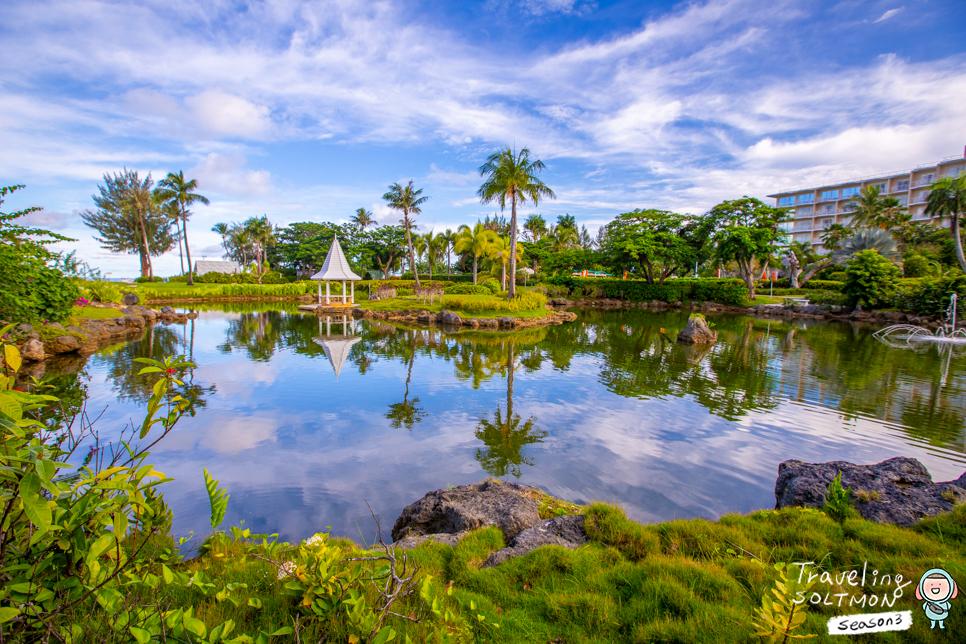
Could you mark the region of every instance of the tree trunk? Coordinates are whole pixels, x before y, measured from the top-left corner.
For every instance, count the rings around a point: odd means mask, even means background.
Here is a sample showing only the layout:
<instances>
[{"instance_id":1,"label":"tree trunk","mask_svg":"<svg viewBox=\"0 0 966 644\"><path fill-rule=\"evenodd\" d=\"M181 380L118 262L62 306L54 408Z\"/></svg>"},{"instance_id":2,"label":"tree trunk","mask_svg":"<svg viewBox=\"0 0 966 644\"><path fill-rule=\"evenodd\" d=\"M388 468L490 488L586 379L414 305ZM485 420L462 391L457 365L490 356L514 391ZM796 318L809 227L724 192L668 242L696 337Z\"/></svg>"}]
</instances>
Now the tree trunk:
<instances>
[{"instance_id":1,"label":"tree trunk","mask_svg":"<svg viewBox=\"0 0 966 644\"><path fill-rule=\"evenodd\" d=\"M506 275L506 263L501 261L501 290L507 290Z\"/></svg>"},{"instance_id":2,"label":"tree trunk","mask_svg":"<svg viewBox=\"0 0 966 644\"><path fill-rule=\"evenodd\" d=\"M141 277L149 277L149 266L147 256L147 254L142 246L139 243L139 253L140 267Z\"/></svg>"},{"instance_id":3,"label":"tree trunk","mask_svg":"<svg viewBox=\"0 0 966 644\"><path fill-rule=\"evenodd\" d=\"M182 224L183 222L183 240L188 262L188 276L187 283L189 286L194 285L193 272L191 261L190 250L188 244L186 229L186 217L183 209Z\"/></svg>"},{"instance_id":4,"label":"tree trunk","mask_svg":"<svg viewBox=\"0 0 966 644\"><path fill-rule=\"evenodd\" d=\"M473 284L476 285L477 283L477 256L475 252L473 255Z\"/></svg>"},{"instance_id":5,"label":"tree trunk","mask_svg":"<svg viewBox=\"0 0 966 644\"><path fill-rule=\"evenodd\" d=\"M515 358L514 351L514 344L512 339L509 344L508 376L507 379L507 423L511 422L513 411L513 397L514 375L514 362Z\"/></svg>"},{"instance_id":6,"label":"tree trunk","mask_svg":"<svg viewBox=\"0 0 966 644\"><path fill-rule=\"evenodd\" d=\"M137 211L141 228L144 252L144 257L146 260L149 280L153 282L153 266L151 260L148 239L146 233L146 227L142 212L139 207ZM142 267L143 265L144 259L142 259Z\"/></svg>"},{"instance_id":7,"label":"tree trunk","mask_svg":"<svg viewBox=\"0 0 966 644\"><path fill-rule=\"evenodd\" d=\"M809 281L816 273L832 264L831 259L827 258L818 261L810 265L808 265L804 268L805 272L804 276L800 279L800 284L803 284Z\"/></svg>"},{"instance_id":8,"label":"tree trunk","mask_svg":"<svg viewBox=\"0 0 966 644\"><path fill-rule=\"evenodd\" d=\"M404 211L404 216L405 228L409 259L410 266L414 276L416 288L420 288L419 278L417 268L415 264L415 259L414 248L412 242L410 230L410 223L408 213Z\"/></svg>"},{"instance_id":9,"label":"tree trunk","mask_svg":"<svg viewBox=\"0 0 966 644\"><path fill-rule=\"evenodd\" d=\"M789 273L790 287L795 289L799 288L799 275L801 274L802 270L801 266L796 254L790 250L786 254L786 261Z\"/></svg>"},{"instance_id":10,"label":"tree trunk","mask_svg":"<svg viewBox=\"0 0 966 644\"><path fill-rule=\"evenodd\" d=\"M450 258L450 253L449 246L447 246L447 281L449 281L451 275L450 274L451 263Z\"/></svg>"},{"instance_id":11,"label":"tree trunk","mask_svg":"<svg viewBox=\"0 0 966 644\"><path fill-rule=\"evenodd\" d=\"M753 258L751 261L744 263L739 262L739 268L741 269L744 280L749 291L749 300L755 300L755 284L754 263Z\"/></svg>"},{"instance_id":12,"label":"tree trunk","mask_svg":"<svg viewBox=\"0 0 966 644\"><path fill-rule=\"evenodd\" d=\"M179 258L182 275L184 274L184 262L182 238L180 231L179 232Z\"/></svg>"},{"instance_id":13,"label":"tree trunk","mask_svg":"<svg viewBox=\"0 0 966 644\"><path fill-rule=\"evenodd\" d=\"M509 300L515 298L515 279L517 260L516 254L517 232L516 192L515 189L511 189L511 221L510 250L510 279L508 291Z\"/></svg>"},{"instance_id":14,"label":"tree trunk","mask_svg":"<svg viewBox=\"0 0 966 644\"><path fill-rule=\"evenodd\" d=\"M951 230L957 257L961 268L966 273L966 257L964 254L959 227L959 212L953 212L951 219Z\"/></svg>"}]
</instances>

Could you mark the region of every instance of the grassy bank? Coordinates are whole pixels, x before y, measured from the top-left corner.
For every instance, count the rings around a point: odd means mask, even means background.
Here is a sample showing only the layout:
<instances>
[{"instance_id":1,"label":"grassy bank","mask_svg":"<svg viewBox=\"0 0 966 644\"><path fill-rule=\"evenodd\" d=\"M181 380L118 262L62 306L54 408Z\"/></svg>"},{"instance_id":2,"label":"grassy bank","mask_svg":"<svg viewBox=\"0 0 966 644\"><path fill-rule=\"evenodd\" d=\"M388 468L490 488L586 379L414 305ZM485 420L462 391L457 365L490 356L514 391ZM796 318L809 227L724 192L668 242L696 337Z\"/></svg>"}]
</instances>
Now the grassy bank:
<instances>
[{"instance_id":1,"label":"grassy bank","mask_svg":"<svg viewBox=\"0 0 966 644\"><path fill-rule=\"evenodd\" d=\"M550 312L541 304L535 308L509 311L500 309L507 303L506 298L496 295L444 295L441 302L427 304L418 299L399 298L371 301L367 300L357 301L357 306L366 310L384 311L403 310L423 310L437 313L444 309L451 309L459 313L462 318L493 318L500 317L537 318L547 316ZM460 303L470 309L459 308Z\"/></svg>"},{"instance_id":2,"label":"grassy bank","mask_svg":"<svg viewBox=\"0 0 966 644\"><path fill-rule=\"evenodd\" d=\"M441 588L452 585L452 594L444 597L444 604L463 620L466 642L471 632L479 642L758 642L753 633L762 598L780 579L774 563L814 562L816 571L840 572L867 568L866 586L816 582L806 596L817 592L822 604L809 606L805 622L795 633L819 635L815 641L924 642L952 641L947 634L966 631L966 612L955 606L944 631L930 630L913 594L922 572L941 565L957 580L966 580L966 506L960 506L950 515L924 521L912 529L879 525L857 518L836 522L818 510L788 509L722 517L719 521L682 520L647 526L628 520L618 507L596 503L585 510L589 543L575 551L549 545L492 569L479 568L490 553L504 546L503 534L496 528L481 529L464 538L457 547L424 543L410 554ZM196 594L184 598L196 607L195 615L212 624L232 618L245 632L270 631L293 623L297 600L279 595L275 568L261 560L242 556L238 544L226 540L179 567L190 574L200 571L219 588L229 583L247 585L228 602ZM826 621L834 615L913 609L913 625L910 631L848 637L827 635ZM313 624L306 620L301 641L316 641L326 632L330 641L345 641L344 625L338 616ZM432 624L414 624L398 619L392 622L402 641L431 641ZM892 607L850 607L851 596L893 600L898 574L908 583ZM348 541L338 541L344 557L364 554ZM417 599L408 599L400 609L401 615L417 609ZM873 569L878 581L890 574L889 583L873 583ZM842 608L835 605L841 592L846 594ZM258 611L249 606L249 599L262 607ZM548 505L541 514L554 514Z\"/></svg>"}]
</instances>

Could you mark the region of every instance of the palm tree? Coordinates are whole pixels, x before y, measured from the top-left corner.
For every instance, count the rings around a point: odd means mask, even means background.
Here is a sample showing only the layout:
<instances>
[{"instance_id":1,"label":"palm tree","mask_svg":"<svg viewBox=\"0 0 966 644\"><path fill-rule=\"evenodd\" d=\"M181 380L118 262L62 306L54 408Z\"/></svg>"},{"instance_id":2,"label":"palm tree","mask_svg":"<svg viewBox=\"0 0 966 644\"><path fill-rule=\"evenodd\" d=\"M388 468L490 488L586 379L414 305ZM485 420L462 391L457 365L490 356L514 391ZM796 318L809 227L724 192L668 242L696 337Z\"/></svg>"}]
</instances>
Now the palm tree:
<instances>
[{"instance_id":1,"label":"palm tree","mask_svg":"<svg viewBox=\"0 0 966 644\"><path fill-rule=\"evenodd\" d=\"M427 250L427 241L423 235L415 235L413 239L413 245L414 253L417 264L416 268L411 267L415 275L418 271L418 264L421 263L423 257Z\"/></svg>"},{"instance_id":2,"label":"palm tree","mask_svg":"<svg viewBox=\"0 0 966 644\"><path fill-rule=\"evenodd\" d=\"M364 231L366 227L374 225L375 221L372 216L372 212L364 209L366 208L358 208L356 212L355 216L351 218L352 223L359 227L360 231Z\"/></svg>"},{"instance_id":3,"label":"palm tree","mask_svg":"<svg viewBox=\"0 0 966 644\"><path fill-rule=\"evenodd\" d=\"M882 197L878 187L869 185L863 188L852 212L852 226L857 228L864 227L876 227L885 229L890 228L890 222L905 209L895 197Z\"/></svg>"},{"instance_id":4,"label":"palm tree","mask_svg":"<svg viewBox=\"0 0 966 644\"><path fill-rule=\"evenodd\" d=\"M227 239L230 233L230 228L228 224L222 223L217 223L211 228L212 232L215 232L221 236L222 240L222 244L228 254L228 248Z\"/></svg>"},{"instance_id":5,"label":"palm tree","mask_svg":"<svg viewBox=\"0 0 966 644\"><path fill-rule=\"evenodd\" d=\"M577 230L577 226L576 221L574 216L567 214L558 216L557 220L557 224L558 228L567 228L572 229L575 231Z\"/></svg>"},{"instance_id":6,"label":"palm tree","mask_svg":"<svg viewBox=\"0 0 966 644\"><path fill-rule=\"evenodd\" d=\"M477 222L471 230L467 225L462 225L458 230L459 238L454 246L455 252L470 252L473 256L473 284L477 284L477 272L478 258L485 255L495 236L494 232L484 229L481 223Z\"/></svg>"},{"instance_id":7,"label":"palm tree","mask_svg":"<svg viewBox=\"0 0 966 644\"><path fill-rule=\"evenodd\" d=\"M409 255L410 266L413 271L416 287L420 286L418 273L415 263L414 249L411 232L414 227L413 218L421 212L421 204L428 200L429 196L421 196L422 189L415 190L411 179L405 187L401 186L398 182L391 185L388 192L383 195L383 199L387 201L390 208L401 211L403 219L399 222L404 226Z\"/></svg>"},{"instance_id":8,"label":"palm tree","mask_svg":"<svg viewBox=\"0 0 966 644\"><path fill-rule=\"evenodd\" d=\"M193 273L186 231L186 223L191 213L187 208L194 203L199 202L209 206L209 200L205 197L196 193L197 183L195 179L188 181L184 179L183 170L176 174L170 172L164 179L159 182L157 192L160 199L164 202L172 204L177 204L182 225L182 235L188 263L188 285L193 285Z\"/></svg>"},{"instance_id":9,"label":"palm tree","mask_svg":"<svg viewBox=\"0 0 966 644\"><path fill-rule=\"evenodd\" d=\"M536 177L536 173L544 169L544 165L541 160L530 161L530 151L525 147L517 153L507 147L491 155L480 169L481 175L488 177L477 191L482 203L499 202L501 209L505 209L508 199L511 206L510 237L510 274L515 277L516 269L517 221L517 203L523 204L529 199L535 207L542 197L555 198L554 192ZM515 295L515 279L511 278L508 295L512 299Z\"/></svg>"},{"instance_id":10,"label":"palm tree","mask_svg":"<svg viewBox=\"0 0 966 644\"><path fill-rule=\"evenodd\" d=\"M524 230L530 233L533 242L537 242L541 237L547 233L547 225L545 220L541 215L535 214L531 214L526 220L523 226Z\"/></svg>"},{"instance_id":11,"label":"palm tree","mask_svg":"<svg viewBox=\"0 0 966 644\"><path fill-rule=\"evenodd\" d=\"M508 237L502 237L496 236L492 241L487 250L486 255L489 259L500 262L501 268L501 290L506 290L507 286L507 265L511 257L510 246L510 241ZM518 243L516 251L518 256L522 256L523 252L522 246Z\"/></svg>"},{"instance_id":12,"label":"palm tree","mask_svg":"<svg viewBox=\"0 0 966 644\"><path fill-rule=\"evenodd\" d=\"M152 189L153 182L150 173L143 181L139 181L135 172L125 199L125 206L136 213L140 226L143 246L146 251L144 255L147 259L148 279L153 282L153 265L150 252L146 252L149 247L146 220L147 215L156 203Z\"/></svg>"},{"instance_id":13,"label":"palm tree","mask_svg":"<svg viewBox=\"0 0 966 644\"><path fill-rule=\"evenodd\" d=\"M450 253L459 238L459 234L450 229L446 229L445 233L441 233L439 237L442 238L447 259L447 279L450 279L451 260L450 262Z\"/></svg>"},{"instance_id":14,"label":"palm tree","mask_svg":"<svg viewBox=\"0 0 966 644\"><path fill-rule=\"evenodd\" d=\"M853 236L845 240L832 253L832 261L839 266L845 265L859 252L867 250L874 250L894 263L898 263L901 259L901 255L898 250L896 241L890 233L879 229L864 228L855 231Z\"/></svg>"},{"instance_id":15,"label":"palm tree","mask_svg":"<svg viewBox=\"0 0 966 644\"><path fill-rule=\"evenodd\" d=\"M256 274L258 278L258 283L260 284L265 271L264 266L267 247L274 245L274 230L267 218L266 214L260 218L252 218L245 222L245 231L251 240L254 246L256 269Z\"/></svg>"},{"instance_id":16,"label":"palm tree","mask_svg":"<svg viewBox=\"0 0 966 644\"><path fill-rule=\"evenodd\" d=\"M961 174L957 177L944 177L934 184L927 198L926 213L932 216L945 217L950 217L950 232L953 239L957 257L962 270L966 273L966 258L963 250L960 232L960 216L966 212L966 174Z\"/></svg>"}]
</instances>

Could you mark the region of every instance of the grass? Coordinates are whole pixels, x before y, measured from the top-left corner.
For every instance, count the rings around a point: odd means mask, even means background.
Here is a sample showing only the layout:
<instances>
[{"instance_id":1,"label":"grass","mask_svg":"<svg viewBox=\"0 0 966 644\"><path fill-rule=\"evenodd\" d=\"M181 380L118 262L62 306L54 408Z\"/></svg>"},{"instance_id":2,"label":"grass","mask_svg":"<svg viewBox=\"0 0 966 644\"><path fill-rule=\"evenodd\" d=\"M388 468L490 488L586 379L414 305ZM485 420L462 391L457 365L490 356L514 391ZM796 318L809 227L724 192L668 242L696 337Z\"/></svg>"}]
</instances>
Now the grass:
<instances>
[{"instance_id":1,"label":"grass","mask_svg":"<svg viewBox=\"0 0 966 644\"><path fill-rule=\"evenodd\" d=\"M377 311L410 310L437 312L447 308L446 303L450 298L482 303L493 302L502 302L504 298L494 295L443 295L442 303L424 304L420 299L413 299L397 298L385 300L357 300L356 305L360 308ZM535 318L546 317L550 312L544 308L523 311L487 311L475 312L456 311L462 318L489 318L504 317Z\"/></svg>"},{"instance_id":2,"label":"grass","mask_svg":"<svg viewBox=\"0 0 966 644\"><path fill-rule=\"evenodd\" d=\"M777 296L769 296L759 291L758 291L754 300L747 298L744 299L741 304L742 307L750 307L763 304L784 304L784 298Z\"/></svg>"},{"instance_id":3,"label":"grass","mask_svg":"<svg viewBox=\"0 0 966 644\"><path fill-rule=\"evenodd\" d=\"M440 584L453 584L454 592L446 601L470 623L478 642L752 642L752 624L762 597L778 580L773 563L815 562L815 566L830 573L859 570L868 562L866 587L819 582L813 589L824 602L827 593L833 605L811 605L799 634L816 634L815 642L950 642L948 634L966 631L966 612L955 602L945 632L929 629L913 593L923 571L939 565L958 580L966 579L966 505L960 505L950 514L922 521L912 529L871 523L856 517L837 522L817 510L795 508L724 516L718 521L691 519L644 526L628 519L620 508L598 502L584 509L589 543L573 551L550 545L491 569L479 568L490 553L504 546L503 534L494 526L473 532L455 547L426 543L410 553ZM239 558L237 545L227 542L180 566L190 573L200 569L219 588L232 581L249 585L236 593L239 605L193 594L182 599L195 605L196 614L210 624L233 618L243 632L273 629L291 623L298 599L280 596L271 565L253 558ZM825 623L831 616L883 610L914 610L913 628L901 633L829 637ZM893 597L895 574L910 582L892 608L834 606L836 593ZM344 626L336 619L309 625L300 640L317 642L328 629L330 641L344 641ZM393 621L400 640L427 641L429 625ZM888 585L873 585L872 571L892 576ZM247 607L248 597L260 598L262 610ZM541 515L556 513L550 501L541 504ZM416 606L412 598L401 607L403 615ZM357 551L350 542L342 542L347 554Z\"/></svg>"},{"instance_id":4,"label":"grass","mask_svg":"<svg viewBox=\"0 0 966 644\"><path fill-rule=\"evenodd\" d=\"M75 319L85 319L100 320L124 316L118 310L111 308L105 308L89 306L72 306L70 318Z\"/></svg>"}]
</instances>

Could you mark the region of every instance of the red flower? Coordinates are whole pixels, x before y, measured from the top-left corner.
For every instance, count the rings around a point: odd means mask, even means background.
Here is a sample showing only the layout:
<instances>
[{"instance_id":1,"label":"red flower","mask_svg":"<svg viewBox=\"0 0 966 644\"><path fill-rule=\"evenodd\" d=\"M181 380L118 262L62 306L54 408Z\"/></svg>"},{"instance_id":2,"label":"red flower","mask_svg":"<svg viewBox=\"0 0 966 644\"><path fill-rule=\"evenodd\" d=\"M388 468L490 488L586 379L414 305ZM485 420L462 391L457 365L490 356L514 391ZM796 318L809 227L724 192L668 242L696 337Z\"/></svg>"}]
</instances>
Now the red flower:
<instances>
[{"instance_id":1,"label":"red flower","mask_svg":"<svg viewBox=\"0 0 966 644\"><path fill-rule=\"evenodd\" d=\"M164 372L168 375L174 374L177 371L171 367Z\"/></svg>"}]
</instances>

